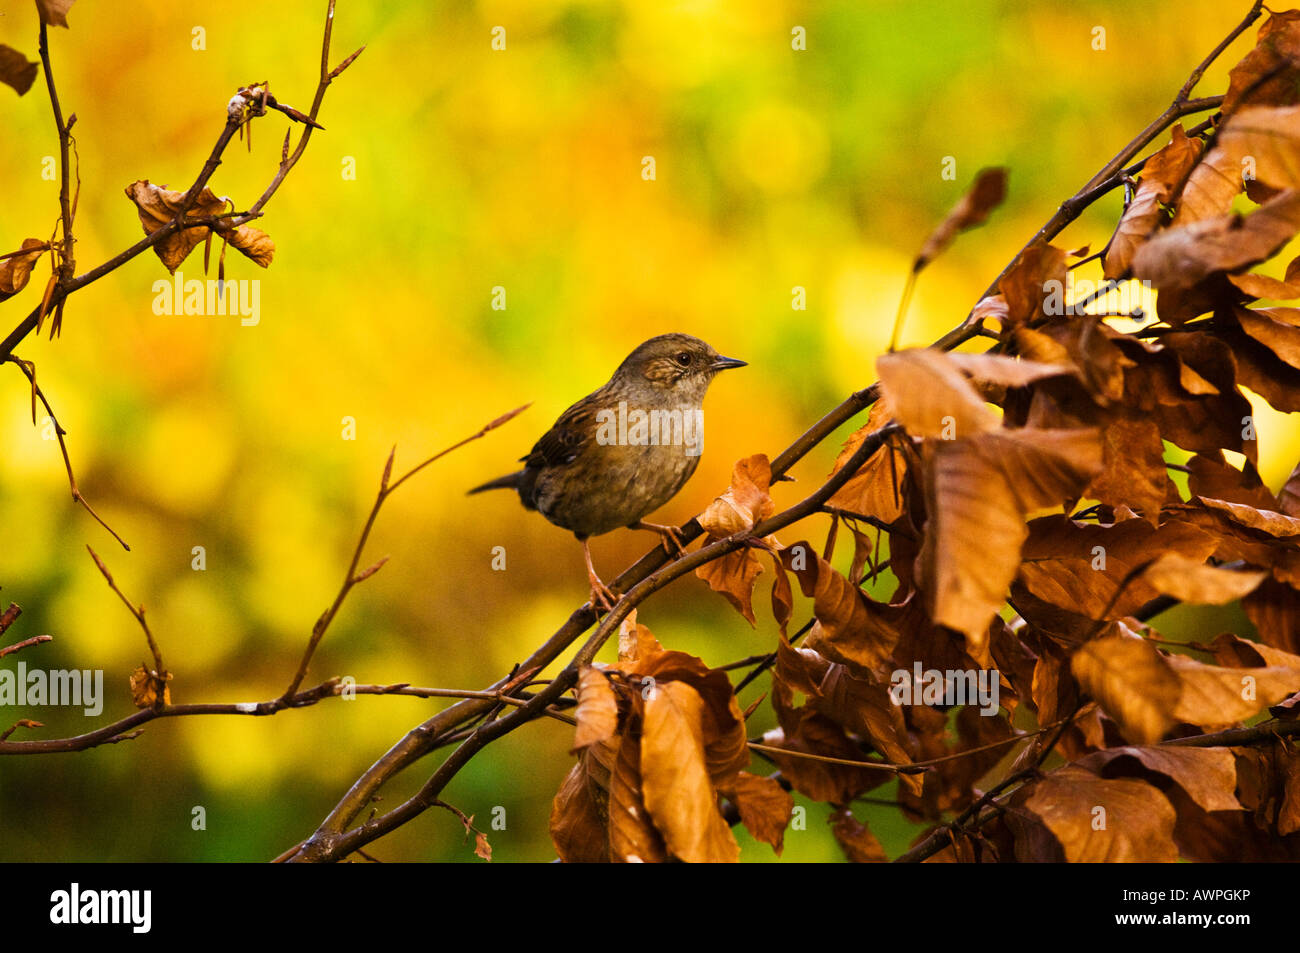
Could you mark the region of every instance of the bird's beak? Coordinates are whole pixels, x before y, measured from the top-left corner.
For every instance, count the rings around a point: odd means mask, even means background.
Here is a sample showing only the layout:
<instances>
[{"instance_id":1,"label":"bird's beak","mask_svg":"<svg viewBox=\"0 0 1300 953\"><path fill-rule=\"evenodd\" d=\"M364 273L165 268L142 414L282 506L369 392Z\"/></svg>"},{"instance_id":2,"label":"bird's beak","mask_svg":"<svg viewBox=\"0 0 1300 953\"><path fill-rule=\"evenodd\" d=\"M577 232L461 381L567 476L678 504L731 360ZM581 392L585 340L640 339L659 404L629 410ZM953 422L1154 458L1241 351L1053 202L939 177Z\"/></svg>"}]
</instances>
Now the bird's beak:
<instances>
[{"instance_id":1,"label":"bird's beak","mask_svg":"<svg viewBox=\"0 0 1300 953\"><path fill-rule=\"evenodd\" d=\"M747 362L732 358L719 356L710 364L710 369L714 371L736 368L747 366Z\"/></svg>"}]
</instances>

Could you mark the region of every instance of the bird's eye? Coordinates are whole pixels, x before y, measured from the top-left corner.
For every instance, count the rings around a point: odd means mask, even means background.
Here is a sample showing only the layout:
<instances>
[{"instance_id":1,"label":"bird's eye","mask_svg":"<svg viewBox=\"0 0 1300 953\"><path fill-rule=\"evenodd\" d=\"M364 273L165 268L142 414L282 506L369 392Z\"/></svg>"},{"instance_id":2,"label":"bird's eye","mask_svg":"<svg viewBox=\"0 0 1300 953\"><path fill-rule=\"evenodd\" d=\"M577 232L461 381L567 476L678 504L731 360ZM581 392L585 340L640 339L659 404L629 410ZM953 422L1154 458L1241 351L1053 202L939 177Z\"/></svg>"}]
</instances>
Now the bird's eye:
<instances>
[{"instance_id":1,"label":"bird's eye","mask_svg":"<svg viewBox=\"0 0 1300 953\"><path fill-rule=\"evenodd\" d=\"M691 364L692 356L690 352L680 352L675 358L676 362L683 367L687 367Z\"/></svg>"}]
</instances>

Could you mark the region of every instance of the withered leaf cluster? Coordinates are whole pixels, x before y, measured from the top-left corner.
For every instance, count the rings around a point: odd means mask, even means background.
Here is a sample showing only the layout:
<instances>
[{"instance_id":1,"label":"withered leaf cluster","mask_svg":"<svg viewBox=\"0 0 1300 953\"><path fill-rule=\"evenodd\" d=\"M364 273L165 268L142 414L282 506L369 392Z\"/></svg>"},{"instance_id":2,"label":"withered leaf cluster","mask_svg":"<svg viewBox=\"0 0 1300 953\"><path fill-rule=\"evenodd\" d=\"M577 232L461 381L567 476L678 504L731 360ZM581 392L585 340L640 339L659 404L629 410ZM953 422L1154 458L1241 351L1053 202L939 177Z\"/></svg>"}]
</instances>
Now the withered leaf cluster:
<instances>
[{"instance_id":1,"label":"withered leaf cluster","mask_svg":"<svg viewBox=\"0 0 1300 953\"><path fill-rule=\"evenodd\" d=\"M556 799L551 830L564 860L734 860L730 818L779 849L790 802L781 785L832 807L831 830L852 861L887 859L853 802L892 781L903 813L943 839L921 856L948 861L1021 860L1131 861L1300 859L1300 660L1300 464L1276 494L1261 481L1249 390L1283 413L1300 410L1300 308L1259 304L1300 298L1300 261L1273 261L1300 231L1300 11L1273 14L1260 30L1258 46L1235 67L1221 113L1191 134L1179 125L1146 161L1100 262L1105 279L1147 281L1158 296L1158 316L1136 314L1142 326L1090 309L1061 306L1072 254L1042 242L1026 249L974 314L998 340L987 353L891 352L876 362L881 394L864 426L847 441L832 473L846 466L866 438L893 422L898 428L826 503L833 529L824 546L754 537L753 528L778 510L765 456L737 462L729 489L700 518L708 542L746 533L746 545L696 571L753 625L756 578L771 566L771 609L777 625L770 699L778 724L755 745L780 773L768 779L749 773L743 720L726 674L661 646L635 625L617 664L585 669L578 695L577 763ZM1211 630L1175 644L1149 623L1174 602L1241 606L1251 637ZM920 671L984 673L998 688L994 710L942 694L900 702L890 690ZM925 261L1001 199L1003 177L990 173L926 245ZM798 594L810 603L812 625L790 635ZM836 542L852 534L852 559L835 559ZM1207 740L1264 721L1268 730ZM886 601L875 584L885 574L895 585Z\"/></svg>"}]
</instances>

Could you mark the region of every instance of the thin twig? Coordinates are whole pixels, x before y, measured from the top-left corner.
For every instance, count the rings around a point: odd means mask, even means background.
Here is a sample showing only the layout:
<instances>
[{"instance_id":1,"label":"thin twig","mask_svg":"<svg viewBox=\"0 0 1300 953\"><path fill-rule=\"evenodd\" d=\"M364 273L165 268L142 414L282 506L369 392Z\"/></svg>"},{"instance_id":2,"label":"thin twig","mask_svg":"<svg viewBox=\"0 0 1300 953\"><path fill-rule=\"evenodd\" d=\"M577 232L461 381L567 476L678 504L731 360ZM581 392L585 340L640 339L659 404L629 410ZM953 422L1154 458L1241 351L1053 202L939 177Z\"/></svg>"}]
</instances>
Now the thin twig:
<instances>
[{"instance_id":1,"label":"thin twig","mask_svg":"<svg viewBox=\"0 0 1300 953\"><path fill-rule=\"evenodd\" d=\"M25 361L11 354L2 362L13 362L29 380L34 397L42 403L53 426L63 459L73 500L82 506L125 550L129 551L130 547L125 541L96 511L80 491L74 475L67 446L64 438L66 431L58 421L48 400L36 381L34 362ZM33 424L36 416L33 412Z\"/></svg>"},{"instance_id":2,"label":"thin twig","mask_svg":"<svg viewBox=\"0 0 1300 953\"><path fill-rule=\"evenodd\" d=\"M386 556L366 569L358 571L363 550L383 504L402 484L429 465L455 450L481 438L531 406L526 404L498 417L470 436L463 439L428 458L391 483L390 479L396 448L391 451L382 474L378 494L364 525L343 580L333 602L316 621L300 664L283 697L292 696L304 680L312 657L324 635L352 588L372 575L388 560Z\"/></svg>"}]
</instances>

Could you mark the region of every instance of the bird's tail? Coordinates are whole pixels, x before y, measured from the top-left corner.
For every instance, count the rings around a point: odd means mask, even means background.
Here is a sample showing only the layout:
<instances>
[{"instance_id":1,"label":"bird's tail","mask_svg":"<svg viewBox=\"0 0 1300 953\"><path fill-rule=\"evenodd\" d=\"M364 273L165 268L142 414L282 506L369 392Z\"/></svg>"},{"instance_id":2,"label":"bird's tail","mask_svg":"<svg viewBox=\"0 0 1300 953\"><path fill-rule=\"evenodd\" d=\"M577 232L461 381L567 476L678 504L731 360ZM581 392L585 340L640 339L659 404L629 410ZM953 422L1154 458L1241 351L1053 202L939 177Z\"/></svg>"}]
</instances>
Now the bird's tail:
<instances>
[{"instance_id":1,"label":"bird's tail","mask_svg":"<svg viewBox=\"0 0 1300 953\"><path fill-rule=\"evenodd\" d=\"M518 489L521 481L526 471L521 470L495 479L480 485L468 491L467 496L488 490L497 489Z\"/></svg>"}]
</instances>

